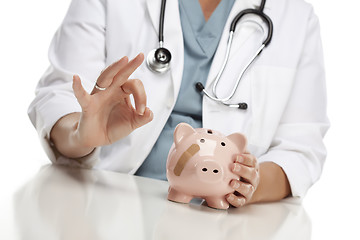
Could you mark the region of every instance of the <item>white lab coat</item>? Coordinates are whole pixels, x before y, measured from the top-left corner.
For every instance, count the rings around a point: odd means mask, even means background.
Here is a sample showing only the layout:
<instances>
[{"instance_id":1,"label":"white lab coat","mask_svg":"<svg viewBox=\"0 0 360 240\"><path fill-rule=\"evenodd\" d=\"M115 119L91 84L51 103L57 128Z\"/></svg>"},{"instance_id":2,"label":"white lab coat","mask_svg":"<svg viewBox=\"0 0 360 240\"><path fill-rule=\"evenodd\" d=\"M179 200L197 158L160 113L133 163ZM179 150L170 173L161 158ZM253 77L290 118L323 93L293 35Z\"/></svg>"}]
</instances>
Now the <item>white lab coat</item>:
<instances>
[{"instance_id":1,"label":"white lab coat","mask_svg":"<svg viewBox=\"0 0 360 240\"><path fill-rule=\"evenodd\" d=\"M152 73L144 63L131 77L141 79L144 83L148 99L148 105L154 114L154 121L138 129L128 136L109 146L99 147L90 155L82 159L69 160L57 153L49 140L50 130L57 120L68 113L82 111L72 91L72 74L79 74L86 89L91 91L100 72L108 65L124 56L134 57L140 52L147 53L158 46L158 26L160 7L160 0L134 0L130 1L108 0L73 0L64 21L54 37L49 50L50 67L42 77L36 89L36 96L29 108L30 119L38 131L43 146L51 160L55 163L79 165L134 174L153 147L174 106L179 90L182 77L184 55L183 39L179 15L178 0L168 0L166 7L164 34L165 45L172 53L171 70L163 75ZM244 132L248 139L250 152L258 158L259 162L272 161L280 165L288 176L293 196L303 197L310 186L320 177L326 153L322 140L329 126L326 114L326 93L322 50L318 21L311 6L302 0L268 0L264 10L272 19L274 26L274 33L272 41L244 76L232 102L246 102L250 105L247 111L230 108L214 102L207 98L203 98L203 126L229 134L235 132ZM223 97L231 91L233 84L243 65L260 44L262 35L255 24L244 24L237 27L229 62L218 88L218 96ZM259 7L259 0L237 0L234 4L223 32L209 75L206 88L209 88L223 62L227 43L230 22L237 13L245 8Z\"/></svg>"}]
</instances>

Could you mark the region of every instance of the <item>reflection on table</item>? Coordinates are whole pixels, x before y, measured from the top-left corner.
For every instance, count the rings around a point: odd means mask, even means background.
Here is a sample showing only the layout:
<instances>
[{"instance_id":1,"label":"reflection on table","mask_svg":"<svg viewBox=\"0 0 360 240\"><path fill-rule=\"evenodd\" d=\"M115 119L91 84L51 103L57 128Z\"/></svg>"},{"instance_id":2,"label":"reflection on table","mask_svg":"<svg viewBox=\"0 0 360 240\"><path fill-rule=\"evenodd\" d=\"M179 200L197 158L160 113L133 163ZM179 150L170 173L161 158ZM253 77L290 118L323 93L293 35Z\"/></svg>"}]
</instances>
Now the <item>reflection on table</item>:
<instances>
[{"instance_id":1,"label":"reflection on table","mask_svg":"<svg viewBox=\"0 0 360 240\"><path fill-rule=\"evenodd\" d=\"M237 209L232 207L228 211L212 209L197 201L193 201L189 204L182 204L171 202L166 199L168 186L167 182L112 172L71 168L53 165L48 165L43 167L35 177L16 193L14 200L15 220L20 239L44 239L48 240L57 239L92 240L99 239L183 239L252 239L299 239L303 240L310 239L311 233L311 224L308 216L301 205L291 199L276 203L256 204Z\"/></svg>"}]
</instances>

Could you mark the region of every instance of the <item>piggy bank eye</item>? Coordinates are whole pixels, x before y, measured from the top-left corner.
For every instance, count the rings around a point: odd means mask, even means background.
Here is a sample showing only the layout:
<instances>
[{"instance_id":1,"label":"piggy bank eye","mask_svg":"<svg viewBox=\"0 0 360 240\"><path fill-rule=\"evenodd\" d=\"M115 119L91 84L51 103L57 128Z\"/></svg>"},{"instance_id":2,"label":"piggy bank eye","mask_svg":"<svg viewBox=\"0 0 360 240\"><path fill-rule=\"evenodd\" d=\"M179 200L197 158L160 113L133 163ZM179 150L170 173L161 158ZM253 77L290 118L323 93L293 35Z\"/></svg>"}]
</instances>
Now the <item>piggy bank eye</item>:
<instances>
[{"instance_id":1,"label":"piggy bank eye","mask_svg":"<svg viewBox=\"0 0 360 240\"><path fill-rule=\"evenodd\" d=\"M221 142L221 145L224 146L226 145L225 142Z\"/></svg>"},{"instance_id":2,"label":"piggy bank eye","mask_svg":"<svg viewBox=\"0 0 360 240\"><path fill-rule=\"evenodd\" d=\"M213 133L212 130L208 130L207 132L208 134L212 134Z\"/></svg>"},{"instance_id":3,"label":"piggy bank eye","mask_svg":"<svg viewBox=\"0 0 360 240\"><path fill-rule=\"evenodd\" d=\"M205 139L200 139L200 142L203 143L205 142Z\"/></svg>"}]
</instances>

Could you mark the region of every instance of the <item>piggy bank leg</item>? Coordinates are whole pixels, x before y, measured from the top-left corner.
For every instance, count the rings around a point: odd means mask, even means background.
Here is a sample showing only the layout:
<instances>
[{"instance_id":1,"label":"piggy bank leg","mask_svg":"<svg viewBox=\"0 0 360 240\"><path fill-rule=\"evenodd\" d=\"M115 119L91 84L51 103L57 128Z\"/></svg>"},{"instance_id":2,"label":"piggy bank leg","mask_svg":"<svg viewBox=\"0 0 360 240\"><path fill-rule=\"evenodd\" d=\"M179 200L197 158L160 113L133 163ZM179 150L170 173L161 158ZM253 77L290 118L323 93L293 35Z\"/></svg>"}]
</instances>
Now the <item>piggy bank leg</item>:
<instances>
[{"instance_id":1,"label":"piggy bank leg","mask_svg":"<svg viewBox=\"0 0 360 240\"><path fill-rule=\"evenodd\" d=\"M229 208L229 204L226 200L225 197L207 197L209 198L205 198L205 202L206 201L208 206L212 208L221 209L227 209Z\"/></svg>"},{"instance_id":2,"label":"piggy bank leg","mask_svg":"<svg viewBox=\"0 0 360 240\"><path fill-rule=\"evenodd\" d=\"M185 203L189 203L193 197L193 196L188 195L178 191L173 188L170 187L169 189L168 196L168 200L176 202Z\"/></svg>"}]
</instances>

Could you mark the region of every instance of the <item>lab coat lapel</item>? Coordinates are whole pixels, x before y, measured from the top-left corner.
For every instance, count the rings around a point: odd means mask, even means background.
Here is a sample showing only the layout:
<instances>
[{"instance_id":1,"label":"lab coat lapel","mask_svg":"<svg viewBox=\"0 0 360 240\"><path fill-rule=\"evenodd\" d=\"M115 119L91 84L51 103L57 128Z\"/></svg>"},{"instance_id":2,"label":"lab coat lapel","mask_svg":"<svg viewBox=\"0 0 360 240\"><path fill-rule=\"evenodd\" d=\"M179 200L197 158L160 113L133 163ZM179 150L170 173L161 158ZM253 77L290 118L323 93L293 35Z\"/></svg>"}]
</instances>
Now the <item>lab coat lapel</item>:
<instances>
[{"instance_id":1,"label":"lab coat lapel","mask_svg":"<svg viewBox=\"0 0 360 240\"><path fill-rule=\"evenodd\" d=\"M180 18L179 11L178 1L171 0L166 3L165 15L164 24L164 47L168 49L172 53L171 67L169 73L165 74L170 74L173 84L174 98L172 99L174 104L177 97L181 82L182 78L183 65L184 59L184 53L183 38ZM160 16L161 0L147 0L147 6L150 17L154 28L158 35L159 29L159 20ZM153 47L158 48L158 44Z\"/></svg>"},{"instance_id":2,"label":"lab coat lapel","mask_svg":"<svg viewBox=\"0 0 360 240\"><path fill-rule=\"evenodd\" d=\"M161 0L146 0L146 3L149 15L154 28L156 32L157 34L159 30L159 21L161 4Z\"/></svg>"}]
</instances>

